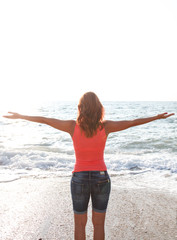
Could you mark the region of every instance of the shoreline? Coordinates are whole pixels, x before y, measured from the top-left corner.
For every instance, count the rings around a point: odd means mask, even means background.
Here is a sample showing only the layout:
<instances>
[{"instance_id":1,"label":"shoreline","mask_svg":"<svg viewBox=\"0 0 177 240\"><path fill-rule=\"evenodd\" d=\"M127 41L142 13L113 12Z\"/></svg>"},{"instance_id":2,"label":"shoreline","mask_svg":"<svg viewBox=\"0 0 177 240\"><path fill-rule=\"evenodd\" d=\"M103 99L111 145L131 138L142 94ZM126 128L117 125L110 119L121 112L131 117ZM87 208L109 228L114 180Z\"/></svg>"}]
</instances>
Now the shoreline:
<instances>
[{"instance_id":1,"label":"shoreline","mask_svg":"<svg viewBox=\"0 0 177 240\"><path fill-rule=\"evenodd\" d=\"M74 228L73 214L70 190L70 177L29 177L6 183L0 183L0 219L0 237L4 240L39 240L40 238L43 240L72 240ZM177 240L177 193L160 188L156 188L140 185L138 181L143 176L129 176L129 179L120 176L116 177L112 176L112 188L107 213L105 225L106 239L115 240L119 239L124 240L167 240ZM91 220L91 202L89 202L88 219L86 230L87 240L92 239L93 231Z\"/></svg>"}]
</instances>

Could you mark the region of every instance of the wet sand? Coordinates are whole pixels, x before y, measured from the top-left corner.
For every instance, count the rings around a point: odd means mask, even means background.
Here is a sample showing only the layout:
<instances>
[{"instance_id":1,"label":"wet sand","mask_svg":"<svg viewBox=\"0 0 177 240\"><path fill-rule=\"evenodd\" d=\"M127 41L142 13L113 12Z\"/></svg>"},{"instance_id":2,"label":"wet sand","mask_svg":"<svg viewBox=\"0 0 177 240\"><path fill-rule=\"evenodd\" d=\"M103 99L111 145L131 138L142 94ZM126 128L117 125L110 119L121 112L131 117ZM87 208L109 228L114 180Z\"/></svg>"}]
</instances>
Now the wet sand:
<instances>
[{"instance_id":1,"label":"wet sand","mask_svg":"<svg viewBox=\"0 0 177 240\"><path fill-rule=\"evenodd\" d=\"M72 206L70 192L70 177L49 177L45 178L33 177L28 177L5 183L0 183L0 239L5 240L61 240L72 240L74 227ZM164 191L164 189L157 189L149 187L136 187L128 185L126 179L118 186L117 182L118 178L112 177L112 189L105 223L106 239L115 240L177 240L177 194L172 192ZM93 230L91 220L91 204L89 204L87 229L86 230L87 240L93 239Z\"/></svg>"}]
</instances>

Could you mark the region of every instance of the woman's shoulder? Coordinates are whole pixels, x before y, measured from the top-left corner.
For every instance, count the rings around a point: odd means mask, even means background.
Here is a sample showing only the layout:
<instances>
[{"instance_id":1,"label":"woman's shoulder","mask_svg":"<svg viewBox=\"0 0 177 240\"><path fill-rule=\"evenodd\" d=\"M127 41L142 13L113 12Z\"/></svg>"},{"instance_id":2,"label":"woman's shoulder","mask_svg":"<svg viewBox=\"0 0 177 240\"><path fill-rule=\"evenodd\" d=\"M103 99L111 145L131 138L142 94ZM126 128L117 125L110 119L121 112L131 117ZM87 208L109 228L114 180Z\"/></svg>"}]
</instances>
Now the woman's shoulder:
<instances>
[{"instance_id":1,"label":"woman's shoulder","mask_svg":"<svg viewBox=\"0 0 177 240\"><path fill-rule=\"evenodd\" d=\"M75 120L70 120L70 133L71 137L73 137L74 131L77 124Z\"/></svg>"},{"instance_id":2,"label":"woman's shoulder","mask_svg":"<svg viewBox=\"0 0 177 240\"><path fill-rule=\"evenodd\" d=\"M108 136L109 132L110 134L110 129L111 123L114 121L108 120L104 120L102 123L105 130L106 135Z\"/></svg>"}]
</instances>

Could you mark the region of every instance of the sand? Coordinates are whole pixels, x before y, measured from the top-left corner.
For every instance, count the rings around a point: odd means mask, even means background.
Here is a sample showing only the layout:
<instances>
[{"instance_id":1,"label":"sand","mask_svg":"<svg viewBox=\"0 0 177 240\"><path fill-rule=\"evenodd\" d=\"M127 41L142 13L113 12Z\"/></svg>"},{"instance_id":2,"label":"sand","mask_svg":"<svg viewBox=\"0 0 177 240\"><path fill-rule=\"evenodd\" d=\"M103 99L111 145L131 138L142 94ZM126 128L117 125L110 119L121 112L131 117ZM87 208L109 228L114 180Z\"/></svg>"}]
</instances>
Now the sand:
<instances>
[{"instance_id":1,"label":"sand","mask_svg":"<svg viewBox=\"0 0 177 240\"><path fill-rule=\"evenodd\" d=\"M12 182L0 183L0 239L5 240L40 240L68 240L73 239L73 231L74 227L72 206L70 192L70 177L52 177L34 177L22 178ZM138 178L142 178L131 176L127 179L122 180L121 176L117 177L112 176L112 189L105 223L106 239L115 240L177 240L177 193L167 189L155 188L147 186L138 185ZM93 239L93 230L91 220L91 206L89 204L87 229L86 230L87 240ZM130 182L137 183L137 184L129 184Z\"/></svg>"}]
</instances>

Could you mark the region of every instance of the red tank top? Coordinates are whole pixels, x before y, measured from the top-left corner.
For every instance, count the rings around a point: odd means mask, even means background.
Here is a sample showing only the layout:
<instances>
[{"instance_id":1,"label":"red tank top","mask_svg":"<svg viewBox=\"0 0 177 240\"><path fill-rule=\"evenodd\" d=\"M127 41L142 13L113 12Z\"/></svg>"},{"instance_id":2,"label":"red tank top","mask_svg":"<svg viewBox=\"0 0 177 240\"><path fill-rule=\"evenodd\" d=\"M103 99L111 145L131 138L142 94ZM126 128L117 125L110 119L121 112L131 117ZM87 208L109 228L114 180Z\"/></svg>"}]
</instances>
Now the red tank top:
<instances>
[{"instance_id":1,"label":"red tank top","mask_svg":"<svg viewBox=\"0 0 177 240\"><path fill-rule=\"evenodd\" d=\"M76 157L76 161L73 172L88 171L106 171L107 169L104 160L104 150L107 137L104 128L100 130L98 128L97 133L97 134L90 138L87 138L84 133L77 124L75 126L74 133L72 138Z\"/></svg>"}]
</instances>

